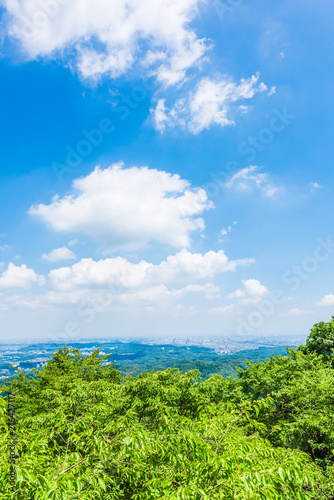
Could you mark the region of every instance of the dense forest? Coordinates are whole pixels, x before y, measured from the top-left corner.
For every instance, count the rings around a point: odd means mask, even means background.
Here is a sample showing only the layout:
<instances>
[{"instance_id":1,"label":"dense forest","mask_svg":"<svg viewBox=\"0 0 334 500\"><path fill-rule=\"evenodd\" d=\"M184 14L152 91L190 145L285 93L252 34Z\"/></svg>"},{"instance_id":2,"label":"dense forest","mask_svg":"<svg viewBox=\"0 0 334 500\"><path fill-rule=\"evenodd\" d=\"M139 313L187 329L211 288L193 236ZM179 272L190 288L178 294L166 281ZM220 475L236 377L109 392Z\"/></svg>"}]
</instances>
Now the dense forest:
<instances>
[{"instance_id":1,"label":"dense forest","mask_svg":"<svg viewBox=\"0 0 334 500\"><path fill-rule=\"evenodd\" d=\"M254 363L248 362L245 368L237 367L237 376L224 377L218 373L203 377L198 370L182 371L176 368L124 376L115 367L110 355L101 355L98 349L88 356L83 356L79 349L60 348L41 370L34 370L33 378L19 371L15 379L0 388L0 479L0 499L69 499L186 500L233 499L321 500L334 499L334 316L331 321L314 325L304 345L287 349L287 355L274 355L268 360ZM16 437L16 488L10 491L10 440L6 391L15 395Z\"/></svg>"},{"instance_id":2,"label":"dense forest","mask_svg":"<svg viewBox=\"0 0 334 500\"><path fill-rule=\"evenodd\" d=\"M188 349L184 347L166 346L166 349L172 347L174 352L158 350L153 350L151 346L143 346L143 344L137 344L137 347L144 351L142 356L135 357L133 360L119 356L115 358L114 354L112 357L116 367L124 376L136 376L145 371L161 371L171 367L176 368L184 372L186 371L199 370L202 378L205 379L214 374L219 374L225 377L238 375L237 368L246 368L246 361L256 362L269 359L271 354L279 354L286 355L286 348L282 346L268 347L263 346L256 349L243 350L232 354L225 354L221 355L216 353L211 349L203 347L192 347ZM134 344L131 344L133 350Z\"/></svg>"},{"instance_id":3,"label":"dense forest","mask_svg":"<svg viewBox=\"0 0 334 500\"><path fill-rule=\"evenodd\" d=\"M279 354L286 355L286 348L282 345L257 345L253 342L248 342L239 343L237 352L229 353L218 353L212 348L194 345L184 346L169 344L158 345L139 342L124 342L114 341L108 342L88 341L84 343L72 342L66 345L69 349L78 348L84 357L101 346L101 354L112 354L112 360L115 364L115 368L121 372L123 376L135 376L146 371L161 371L174 366L182 371L198 369L204 379L213 374L220 374L224 377L231 375L237 375L236 367L246 368L246 360L256 362L269 359L270 355ZM54 343L26 344L18 348L0 351L0 371L8 373L0 376L0 384L15 378L17 374L14 366L25 372L27 376L34 375L33 368L42 369L41 361L46 362L51 359L53 354L61 345ZM288 346L295 347L296 343Z\"/></svg>"}]
</instances>

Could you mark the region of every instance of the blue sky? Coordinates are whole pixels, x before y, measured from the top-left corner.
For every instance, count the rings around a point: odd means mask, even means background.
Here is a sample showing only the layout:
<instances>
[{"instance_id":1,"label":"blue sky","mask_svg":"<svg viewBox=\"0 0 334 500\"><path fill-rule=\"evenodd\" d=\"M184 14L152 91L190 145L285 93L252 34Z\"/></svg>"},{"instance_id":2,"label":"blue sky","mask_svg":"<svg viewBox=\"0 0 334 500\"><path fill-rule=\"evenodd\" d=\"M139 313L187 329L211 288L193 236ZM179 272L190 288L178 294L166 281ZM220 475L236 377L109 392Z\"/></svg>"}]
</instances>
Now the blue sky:
<instances>
[{"instance_id":1,"label":"blue sky","mask_svg":"<svg viewBox=\"0 0 334 500\"><path fill-rule=\"evenodd\" d=\"M333 138L333 4L326 0L317 5L310 1L203 1L197 0L125 2L100 0L93 5L87 0L21 0L16 3L1 1L0 94L0 264L1 338L36 338L64 340L76 337L227 335L240 336L306 334L315 321L329 320L334 311L333 264L334 258L332 146Z\"/></svg>"}]
</instances>

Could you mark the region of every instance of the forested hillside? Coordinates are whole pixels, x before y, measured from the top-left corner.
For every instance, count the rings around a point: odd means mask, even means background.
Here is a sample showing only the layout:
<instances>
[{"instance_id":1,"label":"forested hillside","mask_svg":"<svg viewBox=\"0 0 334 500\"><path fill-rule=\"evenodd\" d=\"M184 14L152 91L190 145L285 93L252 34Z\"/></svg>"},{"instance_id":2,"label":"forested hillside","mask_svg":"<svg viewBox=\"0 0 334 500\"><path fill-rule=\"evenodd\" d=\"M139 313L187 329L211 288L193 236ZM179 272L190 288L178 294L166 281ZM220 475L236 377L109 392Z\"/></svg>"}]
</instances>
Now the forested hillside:
<instances>
[{"instance_id":1,"label":"forested hillside","mask_svg":"<svg viewBox=\"0 0 334 500\"><path fill-rule=\"evenodd\" d=\"M236 367L246 368L245 361L256 362L269 359L270 355L281 354L286 354L285 345L296 347L298 343L283 344L280 338L280 344L272 345L261 344L260 342L240 342L235 346L231 340L226 341L226 345L233 349L237 348L236 352L225 352L219 353L214 348L196 345L184 346L169 344L148 344L147 340L143 342L94 340L90 341L67 343L69 349L78 348L84 357L101 347L101 354L112 354L112 359L117 369L125 376L131 375L135 376L145 371L162 371L172 366L184 371L199 369L204 379L210 375L219 373L225 377L231 375L237 375ZM28 375L33 368L41 369L59 347L59 343L44 343L38 343L15 345L0 345L0 384L15 377L17 372L11 367L16 366Z\"/></svg>"},{"instance_id":2,"label":"forested hillside","mask_svg":"<svg viewBox=\"0 0 334 500\"><path fill-rule=\"evenodd\" d=\"M107 356L101 356L98 349L88 357L83 357L78 349L60 348L42 370L35 370L35 378L28 378L21 371L15 380L0 391L11 391L15 396L17 427L17 479L15 493L9 490L9 439L6 397L0 397L0 499L124 499L133 500L174 499L197 500L220 499L314 499L334 499L334 316L332 322L315 324L304 346L288 350L287 356L273 356L267 361L250 364L244 370L239 368L237 377L224 378L220 375L212 375L204 381L197 370L184 372L171 368L161 371L125 377L111 363L104 365Z\"/></svg>"},{"instance_id":3,"label":"forested hillside","mask_svg":"<svg viewBox=\"0 0 334 500\"><path fill-rule=\"evenodd\" d=\"M232 354L226 354L220 355L207 348L194 347L189 350L180 347L176 348L173 345L173 352L174 356L164 354L164 351L160 351L153 359L148 356L134 360L133 362L126 361L116 363L116 367L122 374L126 376L130 375L134 376L138 375L144 371L161 371L173 367L183 371L199 370L204 380L213 374L219 374L225 377L238 375L237 368L246 368L246 361L256 362L269 359L272 354L278 354L287 355L286 348L281 346L269 347L260 347L256 349L243 350Z\"/></svg>"}]
</instances>

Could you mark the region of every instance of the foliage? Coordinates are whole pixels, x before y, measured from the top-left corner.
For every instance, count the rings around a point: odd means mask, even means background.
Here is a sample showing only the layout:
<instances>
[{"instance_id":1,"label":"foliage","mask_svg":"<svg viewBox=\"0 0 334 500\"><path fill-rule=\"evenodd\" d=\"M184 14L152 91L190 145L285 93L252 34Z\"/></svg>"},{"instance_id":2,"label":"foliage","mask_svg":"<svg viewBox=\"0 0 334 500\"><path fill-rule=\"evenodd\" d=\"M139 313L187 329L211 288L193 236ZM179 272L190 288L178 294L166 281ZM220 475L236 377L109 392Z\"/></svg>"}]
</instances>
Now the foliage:
<instances>
[{"instance_id":1,"label":"foliage","mask_svg":"<svg viewBox=\"0 0 334 500\"><path fill-rule=\"evenodd\" d=\"M117 363L116 366L123 374L131 373L133 375L138 375L144 371L162 371L172 366L182 371L191 371L195 369L199 371L205 380L211 375L216 374L220 374L224 377L233 376L237 376L237 367L244 368L247 366L246 361L256 362L266 360L273 354L286 354L286 348L281 346L274 347L261 347L257 349L252 349L240 351L236 353L227 355L219 355L206 348L202 348L199 352L200 358L195 357L193 352L186 351L185 357L180 359L175 359L171 362L170 358L156 358L151 360L148 356L140 363L136 359L136 365L124 366Z\"/></svg>"},{"instance_id":2,"label":"foliage","mask_svg":"<svg viewBox=\"0 0 334 500\"><path fill-rule=\"evenodd\" d=\"M236 383L244 397L251 401L261 398L272 397L273 401L270 409L259 413L258 421L264 423L271 435L270 440L272 444L296 448L306 452L320 465L324 467L331 465L334 459L334 379L332 366L315 353L310 353L306 356L297 350L289 349L289 356L285 357L279 356L272 357L269 361L248 366L247 371L240 370L239 379Z\"/></svg>"},{"instance_id":3,"label":"foliage","mask_svg":"<svg viewBox=\"0 0 334 500\"><path fill-rule=\"evenodd\" d=\"M138 342L125 342L112 341L102 343L103 353L112 354L112 359L117 369L125 376L131 375L136 376L143 372L162 371L170 367L178 368L182 371L189 371L197 369L201 372L202 377L206 379L212 374L220 374L225 377L238 375L235 367L246 367L245 361L248 360L254 363L260 361L269 359L270 355L280 354L285 356L286 352L285 347L280 345L272 346L261 346L256 349L256 342L247 346L255 346L251 349L246 349L233 353L225 353L219 354L211 348L201 346L158 345L151 345ZM0 385L14 379L16 375L15 369L9 366L14 364L18 365L28 376L33 368L40 369L41 361L35 353L43 350L43 361L51 358L53 353L59 348L58 344L48 343L23 345L15 349L15 353L4 351L0 358L0 371L6 369L8 376L0 376ZM83 349L82 352L96 349L100 342L73 342L67 346L71 348ZM243 343L245 348L247 343Z\"/></svg>"},{"instance_id":4,"label":"foliage","mask_svg":"<svg viewBox=\"0 0 334 500\"><path fill-rule=\"evenodd\" d=\"M273 445L297 448L309 454L315 462L328 471L334 464L334 358L333 352L334 342L334 316L329 323L322 322L314 325L304 347L300 346L296 349L287 349L289 356L274 356L264 363L248 364L246 370L238 369L239 379L234 381L233 385L242 395L239 400L246 399L251 401L269 396L273 398L273 403L269 411L261 411L257 420L265 424L270 434L270 441Z\"/></svg>"},{"instance_id":5,"label":"foliage","mask_svg":"<svg viewBox=\"0 0 334 500\"><path fill-rule=\"evenodd\" d=\"M327 323L324 322L320 322L314 325L307 339L305 346L299 346L299 350L304 353L311 352L315 352L323 356L324 360L330 361L334 364L334 317L333 315L331 321Z\"/></svg>"},{"instance_id":6,"label":"foliage","mask_svg":"<svg viewBox=\"0 0 334 500\"><path fill-rule=\"evenodd\" d=\"M9 385L0 389L14 392L16 398L17 434L17 489L14 493L9 490L9 440L5 397L0 397L0 498L5 500L88 499L166 500L253 499L295 500L302 499L319 500L334 499L334 390L332 338L334 319L329 323L320 323L314 326L305 346L287 350L287 355L271 356L269 360L255 363L247 362L246 369L238 368L238 377L223 378L219 373L203 379L199 370L191 370L184 373L175 368L124 377L110 361L110 355L100 356L99 348L86 358L76 349L60 348L42 370L33 370L33 378L20 373Z\"/></svg>"}]
</instances>

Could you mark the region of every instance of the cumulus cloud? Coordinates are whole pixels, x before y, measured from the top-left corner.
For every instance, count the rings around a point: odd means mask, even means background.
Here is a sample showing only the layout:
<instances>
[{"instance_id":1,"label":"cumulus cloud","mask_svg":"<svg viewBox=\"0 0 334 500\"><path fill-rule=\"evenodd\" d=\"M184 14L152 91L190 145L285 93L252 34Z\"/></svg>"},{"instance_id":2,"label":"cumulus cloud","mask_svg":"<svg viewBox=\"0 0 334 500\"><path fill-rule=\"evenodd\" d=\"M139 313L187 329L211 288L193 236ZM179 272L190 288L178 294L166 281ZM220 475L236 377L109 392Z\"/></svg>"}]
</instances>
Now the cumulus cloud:
<instances>
[{"instance_id":1,"label":"cumulus cloud","mask_svg":"<svg viewBox=\"0 0 334 500\"><path fill-rule=\"evenodd\" d=\"M334 294L329 294L325 296L322 299L315 304L318 306L326 307L330 306L334 306Z\"/></svg>"},{"instance_id":2,"label":"cumulus cloud","mask_svg":"<svg viewBox=\"0 0 334 500\"><path fill-rule=\"evenodd\" d=\"M81 260L70 267L64 267L50 271L49 277L52 288L59 290L72 290L76 288L93 288L114 287L118 289L140 287L145 281L147 269L153 265L143 260L137 264L133 264L123 257L114 257L116 258L102 259L96 262L91 258L86 258Z\"/></svg>"},{"instance_id":3,"label":"cumulus cloud","mask_svg":"<svg viewBox=\"0 0 334 500\"><path fill-rule=\"evenodd\" d=\"M170 256L159 264L154 264L144 261L133 263L122 257L109 258L96 261L90 258L82 260L70 267L64 267L50 271L48 283L50 290L45 296L41 297L41 302L53 305L73 305L79 303L92 302L92 298L101 294L107 297L106 306L127 308L134 304L158 304L162 305L175 301L181 300L188 294L201 293L208 299L219 298L219 288L211 282L202 283L209 278L214 278L219 274L236 270L237 266L243 266L253 263L254 259L242 259L230 261L223 251L215 252L211 251L204 254L192 254L185 249L178 253Z\"/></svg>"},{"instance_id":4,"label":"cumulus cloud","mask_svg":"<svg viewBox=\"0 0 334 500\"><path fill-rule=\"evenodd\" d=\"M36 283L44 286L43 292L9 295L2 300L4 306L34 309L47 307L51 308L80 306L85 311L92 310L101 312L112 309L124 310L132 307L161 306L175 304L190 294L201 294L208 300L220 298L219 287L207 279L213 279L221 273L236 271L237 267L251 264L254 259L245 259L229 260L222 250L217 252L211 251L204 254L196 254L184 249L182 251L170 256L158 264L144 261L133 263L122 257L108 258L95 261L91 258L83 259L71 266L51 270L47 279L37 275L34 271L23 266L16 268L12 263L0 278L0 288L28 288Z\"/></svg>"},{"instance_id":5,"label":"cumulus cloud","mask_svg":"<svg viewBox=\"0 0 334 500\"><path fill-rule=\"evenodd\" d=\"M40 57L63 57L86 78L97 79L103 75L117 77L136 67L150 75L155 74L158 80L168 85L177 83L184 79L188 69L199 64L208 47L207 42L197 37L190 24L198 13L198 8L206 0L141 0L94 0L50 0L43 2L39 0L3 0L2 4L7 14L5 26L8 35L19 42L23 51L30 60Z\"/></svg>"},{"instance_id":6,"label":"cumulus cloud","mask_svg":"<svg viewBox=\"0 0 334 500\"><path fill-rule=\"evenodd\" d=\"M209 277L213 277L217 274L229 271L234 271L238 265L247 265L254 262L254 259L245 259L229 260L223 250L217 252L211 251L204 254L193 254L184 249L175 255L169 257L164 261L150 270L150 275L156 279L167 281L176 281L205 279Z\"/></svg>"},{"instance_id":7,"label":"cumulus cloud","mask_svg":"<svg viewBox=\"0 0 334 500\"><path fill-rule=\"evenodd\" d=\"M55 197L49 205L41 204L30 208L30 214L38 216L54 230L69 233L82 233L99 241L107 250L126 249L132 250L144 247L153 240L179 248L187 247L191 244L190 234L194 231L204 229L204 220L198 216L214 205L208 199L205 191L199 188L191 189L189 183L178 175L143 167L133 167L125 169L122 164L117 164L105 169L97 168L86 177L76 179L73 183L73 193L63 198Z\"/></svg>"},{"instance_id":8,"label":"cumulus cloud","mask_svg":"<svg viewBox=\"0 0 334 500\"><path fill-rule=\"evenodd\" d=\"M33 269L29 269L26 265L16 266L12 263L9 263L7 270L4 271L0 277L0 289L17 288L21 288L25 289L29 288L35 284L42 284L45 279L41 276L37 275Z\"/></svg>"},{"instance_id":9,"label":"cumulus cloud","mask_svg":"<svg viewBox=\"0 0 334 500\"><path fill-rule=\"evenodd\" d=\"M259 190L265 196L271 198L275 196L278 192L278 188L273 185L270 180L269 174L265 172L261 173L258 166L250 166L240 170L240 171L233 175L231 179L226 183L226 188L229 189L234 188L248 192L252 192L254 188Z\"/></svg>"},{"instance_id":10,"label":"cumulus cloud","mask_svg":"<svg viewBox=\"0 0 334 500\"><path fill-rule=\"evenodd\" d=\"M109 258L95 261L91 258L83 259L72 266L52 270L49 274L50 284L54 290L72 290L80 288L114 288L118 290L127 289L133 289L171 283L179 282L192 284L198 281L214 277L218 274L235 270L237 266L247 265L255 261L250 259L229 260L222 250L216 252L210 251L205 254L194 254L184 249L174 255L169 256L166 260L156 265L143 260L135 264L122 257Z\"/></svg>"},{"instance_id":11,"label":"cumulus cloud","mask_svg":"<svg viewBox=\"0 0 334 500\"><path fill-rule=\"evenodd\" d=\"M42 256L43 259L48 261L51 262L56 262L64 260L68 260L75 259L76 257L72 250L71 250L67 247L66 246L52 250L49 254L44 253Z\"/></svg>"},{"instance_id":12,"label":"cumulus cloud","mask_svg":"<svg viewBox=\"0 0 334 500\"><path fill-rule=\"evenodd\" d=\"M166 99L160 99L155 108L151 110L152 117L155 127L162 132L167 128L179 126L187 129L196 134L215 125L224 127L235 123L230 116L231 109L234 102L251 98L257 93L269 90L264 83L259 81L259 73L247 79L242 79L238 84L224 77L214 80L210 78L202 78L199 82L194 92L191 92L185 97L178 99L172 107L166 107Z\"/></svg>"},{"instance_id":13,"label":"cumulus cloud","mask_svg":"<svg viewBox=\"0 0 334 500\"><path fill-rule=\"evenodd\" d=\"M6 297L3 302L6 306L34 309L41 307L75 306L80 304L84 308L102 311L113 307L127 309L133 305L155 305L164 306L181 300L189 294L201 294L209 300L220 298L219 289L214 283L206 281L222 273L235 271L237 267L251 264L254 260L250 259L229 260L222 250L215 252L211 251L204 254L194 254L184 249L176 254L170 256L159 264L153 264L143 260L137 263L133 263L122 257L108 258L95 261L91 258L83 259L71 266L50 270L47 281L30 269L24 275L20 274L17 267L15 275L11 264L11 281L6 271L0 281L0 288L15 287L27 288L35 283L47 284L43 294L13 295ZM21 266L25 271L27 266Z\"/></svg>"},{"instance_id":14,"label":"cumulus cloud","mask_svg":"<svg viewBox=\"0 0 334 500\"><path fill-rule=\"evenodd\" d=\"M265 286L261 284L259 280L253 279L247 280L242 280L244 287L243 289L238 289L234 292L227 295L227 298L232 299L240 299L242 303L247 304L256 303L263 299L266 296L270 294L270 292Z\"/></svg>"}]
</instances>

